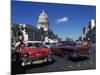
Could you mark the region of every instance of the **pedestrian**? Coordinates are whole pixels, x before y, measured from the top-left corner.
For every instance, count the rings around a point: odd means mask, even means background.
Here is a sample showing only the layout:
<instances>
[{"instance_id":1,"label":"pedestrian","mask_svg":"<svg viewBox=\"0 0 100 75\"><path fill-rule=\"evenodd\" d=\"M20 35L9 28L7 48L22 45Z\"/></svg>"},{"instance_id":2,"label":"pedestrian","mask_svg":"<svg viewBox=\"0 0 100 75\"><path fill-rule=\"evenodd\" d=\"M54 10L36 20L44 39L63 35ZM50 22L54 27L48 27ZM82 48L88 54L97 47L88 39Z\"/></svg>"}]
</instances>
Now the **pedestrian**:
<instances>
[{"instance_id":1,"label":"pedestrian","mask_svg":"<svg viewBox=\"0 0 100 75\"><path fill-rule=\"evenodd\" d=\"M23 40L18 40L20 41L16 43L15 46L17 52L22 51L20 50L24 47L24 43Z\"/></svg>"},{"instance_id":2,"label":"pedestrian","mask_svg":"<svg viewBox=\"0 0 100 75\"><path fill-rule=\"evenodd\" d=\"M20 41L15 44L15 49L16 49L13 55L16 61L19 61L19 55L20 57L19 53L22 49L24 47L24 43L23 40L18 40Z\"/></svg>"}]
</instances>

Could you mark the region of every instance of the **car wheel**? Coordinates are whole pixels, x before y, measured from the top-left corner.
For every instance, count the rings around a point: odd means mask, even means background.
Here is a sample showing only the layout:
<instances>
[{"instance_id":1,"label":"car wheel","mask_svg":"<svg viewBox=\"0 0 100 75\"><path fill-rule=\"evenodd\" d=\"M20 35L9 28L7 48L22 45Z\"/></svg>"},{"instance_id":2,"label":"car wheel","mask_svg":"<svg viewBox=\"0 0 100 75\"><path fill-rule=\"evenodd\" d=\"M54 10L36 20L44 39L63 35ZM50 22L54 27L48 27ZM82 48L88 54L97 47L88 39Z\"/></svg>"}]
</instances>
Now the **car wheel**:
<instances>
[{"instance_id":1,"label":"car wheel","mask_svg":"<svg viewBox=\"0 0 100 75\"><path fill-rule=\"evenodd\" d=\"M52 58L48 58L47 60L48 62L52 62Z\"/></svg>"},{"instance_id":2,"label":"car wheel","mask_svg":"<svg viewBox=\"0 0 100 75\"><path fill-rule=\"evenodd\" d=\"M47 59L48 62L51 62L52 60L52 55L50 55Z\"/></svg>"},{"instance_id":3,"label":"car wheel","mask_svg":"<svg viewBox=\"0 0 100 75\"><path fill-rule=\"evenodd\" d=\"M68 54L63 54L63 56L67 61L69 58Z\"/></svg>"},{"instance_id":4,"label":"car wheel","mask_svg":"<svg viewBox=\"0 0 100 75\"><path fill-rule=\"evenodd\" d=\"M16 51L13 55L12 53L11 59L12 57L12 61L18 61L18 53Z\"/></svg>"}]
</instances>

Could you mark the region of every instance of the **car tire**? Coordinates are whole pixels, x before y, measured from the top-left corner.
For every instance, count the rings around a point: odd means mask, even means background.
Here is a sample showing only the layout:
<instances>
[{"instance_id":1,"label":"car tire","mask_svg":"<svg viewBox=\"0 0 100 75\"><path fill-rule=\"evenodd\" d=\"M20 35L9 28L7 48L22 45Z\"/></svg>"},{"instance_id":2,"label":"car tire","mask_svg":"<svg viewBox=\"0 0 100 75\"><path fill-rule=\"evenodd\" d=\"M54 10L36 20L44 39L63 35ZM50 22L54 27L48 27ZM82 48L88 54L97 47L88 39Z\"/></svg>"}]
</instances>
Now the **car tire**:
<instances>
[{"instance_id":1,"label":"car tire","mask_svg":"<svg viewBox=\"0 0 100 75\"><path fill-rule=\"evenodd\" d=\"M11 57L13 61L18 61L18 53L16 51L13 55L12 53L12 57Z\"/></svg>"},{"instance_id":2,"label":"car tire","mask_svg":"<svg viewBox=\"0 0 100 75\"><path fill-rule=\"evenodd\" d=\"M65 54L64 52L63 56L67 61L69 58L68 54L67 53Z\"/></svg>"},{"instance_id":3,"label":"car tire","mask_svg":"<svg viewBox=\"0 0 100 75\"><path fill-rule=\"evenodd\" d=\"M47 56L47 61L50 62L52 62L52 53L48 58Z\"/></svg>"},{"instance_id":4,"label":"car tire","mask_svg":"<svg viewBox=\"0 0 100 75\"><path fill-rule=\"evenodd\" d=\"M48 58L47 60L48 62L52 62L52 58Z\"/></svg>"}]
</instances>

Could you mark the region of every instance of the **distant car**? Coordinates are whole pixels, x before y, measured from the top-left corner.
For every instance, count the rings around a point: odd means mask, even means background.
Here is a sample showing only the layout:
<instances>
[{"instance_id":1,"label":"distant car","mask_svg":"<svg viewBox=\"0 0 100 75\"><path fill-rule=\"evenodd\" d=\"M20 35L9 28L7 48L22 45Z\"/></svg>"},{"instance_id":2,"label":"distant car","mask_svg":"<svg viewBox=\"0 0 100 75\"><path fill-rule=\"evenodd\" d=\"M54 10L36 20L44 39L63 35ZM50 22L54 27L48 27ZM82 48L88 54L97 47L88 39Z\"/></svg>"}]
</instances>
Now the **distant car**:
<instances>
[{"instance_id":1,"label":"distant car","mask_svg":"<svg viewBox=\"0 0 100 75\"><path fill-rule=\"evenodd\" d=\"M18 61L21 61L21 65L23 66L33 64L39 64L53 60L51 58L51 53L49 49L44 47L42 43L43 42L37 41L28 41L23 43L25 44L24 48L21 49L20 52L16 53L18 54Z\"/></svg>"},{"instance_id":2,"label":"distant car","mask_svg":"<svg viewBox=\"0 0 100 75\"><path fill-rule=\"evenodd\" d=\"M44 46L48 48L50 48L52 46L56 45L56 43L44 42Z\"/></svg>"},{"instance_id":3,"label":"distant car","mask_svg":"<svg viewBox=\"0 0 100 75\"><path fill-rule=\"evenodd\" d=\"M64 41L66 42L62 41L64 42L59 42L56 46L52 46L51 48L51 52L53 55L57 55L65 57L67 59L70 57L75 58L80 56L87 55L89 53L90 47L88 46L84 46L76 43L72 41Z\"/></svg>"}]
</instances>

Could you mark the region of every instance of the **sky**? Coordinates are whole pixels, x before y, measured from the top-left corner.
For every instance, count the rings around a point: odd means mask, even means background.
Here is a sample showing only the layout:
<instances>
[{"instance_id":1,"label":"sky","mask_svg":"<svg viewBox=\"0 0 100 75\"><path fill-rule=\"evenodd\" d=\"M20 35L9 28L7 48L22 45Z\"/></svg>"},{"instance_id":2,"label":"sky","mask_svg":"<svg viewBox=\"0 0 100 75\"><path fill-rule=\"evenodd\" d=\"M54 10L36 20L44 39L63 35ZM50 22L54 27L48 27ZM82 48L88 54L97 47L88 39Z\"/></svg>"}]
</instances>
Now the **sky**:
<instances>
[{"instance_id":1,"label":"sky","mask_svg":"<svg viewBox=\"0 0 100 75\"><path fill-rule=\"evenodd\" d=\"M12 1L11 6L11 22L14 23L21 23L30 24L36 27L37 27L38 19L39 15L42 11L43 9L48 16L49 26L49 28L54 31L53 32L59 36L59 37L64 38L67 36L70 36L75 40L80 36L82 35L82 31L83 27L88 25L90 20L92 19L96 19L96 6L80 5L63 4L47 3L32 2L18 1Z\"/></svg>"}]
</instances>

